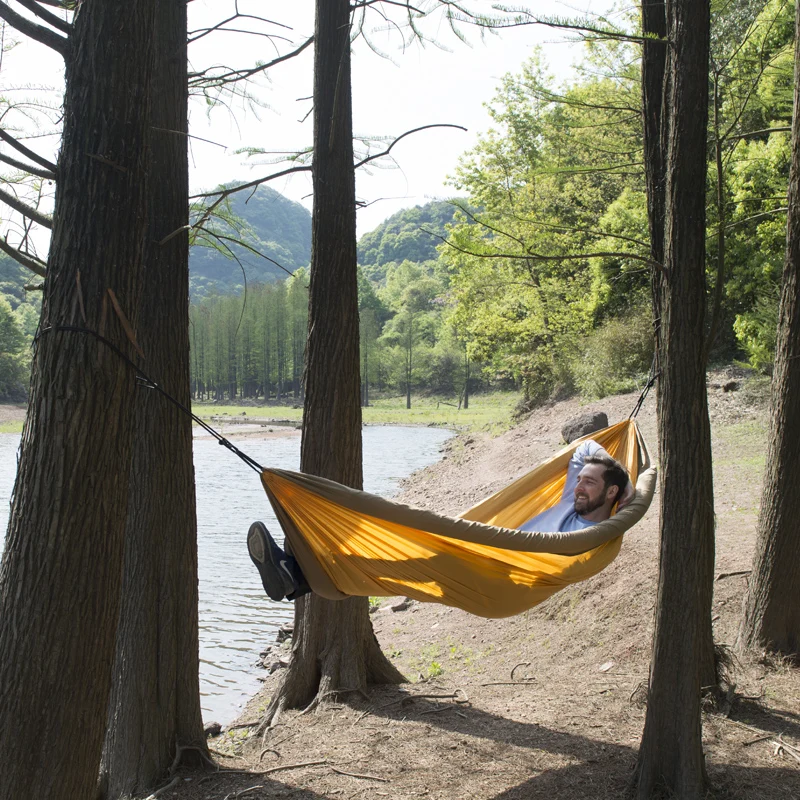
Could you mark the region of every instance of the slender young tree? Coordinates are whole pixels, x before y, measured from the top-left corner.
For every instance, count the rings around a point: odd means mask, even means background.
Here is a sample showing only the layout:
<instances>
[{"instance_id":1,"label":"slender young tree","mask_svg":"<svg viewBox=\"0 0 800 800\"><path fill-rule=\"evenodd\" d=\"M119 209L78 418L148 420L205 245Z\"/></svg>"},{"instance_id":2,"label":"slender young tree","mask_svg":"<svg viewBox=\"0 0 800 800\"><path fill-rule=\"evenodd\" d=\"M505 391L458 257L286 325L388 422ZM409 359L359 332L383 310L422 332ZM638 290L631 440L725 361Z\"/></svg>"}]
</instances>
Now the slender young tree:
<instances>
[{"instance_id":1,"label":"slender young tree","mask_svg":"<svg viewBox=\"0 0 800 800\"><path fill-rule=\"evenodd\" d=\"M669 45L665 98L666 133L664 258L655 278L660 323L659 350L661 376L658 383L661 522L661 552L654 641L646 720L636 773L637 796L644 799L664 790L686 800L705 797L706 777L702 747L700 705L702 663L707 646L713 572L714 524L710 437L705 378L704 328L705 312L705 193L710 11L708 0L669 0L666 35Z\"/></svg>"},{"instance_id":2,"label":"slender young tree","mask_svg":"<svg viewBox=\"0 0 800 800\"><path fill-rule=\"evenodd\" d=\"M101 3L84 3L75 16L66 55L66 85L62 147L58 162L58 186L43 305L42 330L34 360L29 407L0 578L0 740L4 761L0 798L38 797L59 800L90 797L96 787L113 667L128 496L135 395L134 376L125 362L90 335L58 330L58 326L78 326L102 332L117 348L135 358L131 342L137 321L146 238L152 58L156 0L107 0Z\"/></svg>"},{"instance_id":3,"label":"slender young tree","mask_svg":"<svg viewBox=\"0 0 800 800\"><path fill-rule=\"evenodd\" d=\"M314 79L314 135L312 244L303 436L301 444L301 470L358 488L362 487L362 458L359 371L359 321L357 284L354 163L353 154L350 55L350 0L316 0ZM381 652L369 620L367 598L352 598L334 603L310 593L296 602L293 652L290 667L267 712L267 721L274 721L282 709L302 706L340 691L362 691L368 683L400 682L405 680Z\"/></svg>"},{"instance_id":4,"label":"slender young tree","mask_svg":"<svg viewBox=\"0 0 800 800\"><path fill-rule=\"evenodd\" d=\"M800 494L797 489L797 476L800 472L800 2L796 6L794 63L795 67L794 104L791 135L792 153L789 179L787 237L771 398L770 431L756 549L738 642L740 647L760 647L796 658L800 657L800 537L797 530L797 520L800 513Z\"/></svg>"},{"instance_id":5,"label":"slender young tree","mask_svg":"<svg viewBox=\"0 0 800 800\"><path fill-rule=\"evenodd\" d=\"M152 788L163 778L176 757L176 747L191 746L190 754L206 753L199 694L196 519L191 420L157 393L139 388L136 394L135 434L130 482L122 596L114 676L102 768L102 782L106 798L119 798ZM188 318L189 284L188 257L188 207L186 2L182 0L159 0L153 37L155 68L152 89L151 157L149 176L149 225L145 254L145 276L139 321L140 343L145 353L145 370L185 406L190 406Z\"/></svg>"}]
</instances>

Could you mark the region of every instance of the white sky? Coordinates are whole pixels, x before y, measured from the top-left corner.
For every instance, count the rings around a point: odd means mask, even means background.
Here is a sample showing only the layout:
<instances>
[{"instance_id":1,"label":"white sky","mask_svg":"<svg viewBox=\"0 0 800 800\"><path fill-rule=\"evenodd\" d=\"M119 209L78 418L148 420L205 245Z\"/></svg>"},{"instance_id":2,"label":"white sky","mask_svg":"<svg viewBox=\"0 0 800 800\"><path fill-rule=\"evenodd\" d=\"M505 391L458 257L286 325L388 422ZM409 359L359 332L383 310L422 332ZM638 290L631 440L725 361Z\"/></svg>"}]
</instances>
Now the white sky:
<instances>
[{"instance_id":1,"label":"white sky","mask_svg":"<svg viewBox=\"0 0 800 800\"><path fill-rule=\"evenodd\" d=\"M504 73L517 73L536 45L541 45L551 72L560 82L569 77L571 64L580 56L580 45L565 43L562 33L535 25L505 30L482 40L478 32L466 29L471 47L457 40L439 17L425 21L422 27L440 46L414 44L403 53L399 33L374 30L371 38L390 59L373 54L362 41L356 41L353 52L354 134L391 139L410 129L435 123L454 123L468 128L467 132L450 129L423 131L403 140L393 149L394 162L360 171L357 178L358 198L368 204L358 215L359 235L372 229L397 210L454 194L445 181L454 171L460 155L474 145L478 134L491 124L484 104L491 100ZM190 130L192 135L227 145L220 147L194 139L190 146L191 191L208 190L223 182L251 180L279 169L267 156L253 157L235 153L238 148L255 147L270 151L295 151L311 144L312 116L300 123L311 107L310 100L297 100L311 95L313 55L310 48L299 57L276 66L251 91L269 107L254 111L235 100L230 111L219 107L208 112L203 100L195 100L190 107ZM266 37L231 33L214 33L190 45L190 60L196 70L217 63L239 68L274 59L278 52L287 52L313 33L313 0L239 0L239 10L291 26L290 30L261 25L258 29L285 36L289 41L270 42ZM7 97L21 95L20 86L51 86L57 103L63 70L58 56L39 44L23 42L4 56L0 69L0 92ZM525 5L541 16L576 16L585 12L602 13L611 6L610 0L530 0ZM231 14L234 0L194 0L190 4L190 30L217 23ZM302 175L271 182L271 187L310 208L310 176ZM31 147L53 159L58 142L55 136L28 142ZM1 209L2 235L11 230L10 241L19 240L7 209ZM491 1L473 0L470 7L491 14ZM379 18L373 11L369 28L380 28ZM250 22L240 19L234 26L240 29ZM4 143L1 151L14 155Z\"/></svg>"}]
</instances>

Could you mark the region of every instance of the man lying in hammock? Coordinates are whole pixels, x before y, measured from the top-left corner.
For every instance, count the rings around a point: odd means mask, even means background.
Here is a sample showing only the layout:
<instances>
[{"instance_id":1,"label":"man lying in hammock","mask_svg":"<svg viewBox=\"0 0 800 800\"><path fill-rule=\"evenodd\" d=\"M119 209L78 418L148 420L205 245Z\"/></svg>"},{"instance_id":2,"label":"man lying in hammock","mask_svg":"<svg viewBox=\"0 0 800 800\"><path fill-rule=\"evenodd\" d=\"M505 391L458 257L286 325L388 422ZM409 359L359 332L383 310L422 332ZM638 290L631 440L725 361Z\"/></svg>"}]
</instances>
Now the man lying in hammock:
<instances>
[{"instance_id":1,"label":"man lying in hammock","mask_svg":"<svg viewBox=\"0 0 800 800\"><path fill-rule=\"evenodd\" d=\"M608 519L616 503L618 510L628 504L634 495L634 488L624 467L614 459L595 441L587 440L578 446L569 462L564 489L558 503L521 525L520 531L567 532L579 531ZM276 544L263 522L254 522L248 531L247 544L250 557L259 572L265 592L274 601L285 599L293 600L310 592L310 587L296 559Z\"/></svg>"}]
</instances>

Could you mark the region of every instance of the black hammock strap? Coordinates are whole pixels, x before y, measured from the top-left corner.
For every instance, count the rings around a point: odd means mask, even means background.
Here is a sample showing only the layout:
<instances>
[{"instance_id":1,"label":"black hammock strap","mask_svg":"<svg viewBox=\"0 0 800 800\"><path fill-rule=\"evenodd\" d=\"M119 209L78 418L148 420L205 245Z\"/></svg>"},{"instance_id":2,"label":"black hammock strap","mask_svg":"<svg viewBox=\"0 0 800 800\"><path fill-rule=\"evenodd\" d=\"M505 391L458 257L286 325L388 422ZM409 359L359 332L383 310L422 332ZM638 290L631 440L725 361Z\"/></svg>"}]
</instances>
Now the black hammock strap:
<instances>
[{"instance_id":1,"label":"black hammock strap","mask_svg":"<svg viewBox=\"0 0 800 800\"><path fill-rule=\"evenodd\" d=\"M35 343L43 334L53 332L73 332L91 336L103 344L131 367L135 374L138 384L142 387L155 390L181 411L187 415L208 433L217 440L219 444L227 448L251 468L260 474L264 469L259 463L242 451L173 396L151 378L114 344L105 337L93 330L81 327L64 325L57 325L43 328L38 331L34 340Z\"/></svg>"},{"instance_id":2,"label":"black hammock strap","mask_svg":"<svg viewBox=\"0 0 800 800\"><path fill-rule=\"evenodd\" d=\"M649 377L647 382L642 391L633 410L629 416L629 419L635 419L640 411L651 388L654 386L660 375L660 372L656 372L656 355L654 354Z\"/></svg>"}]
</instances>

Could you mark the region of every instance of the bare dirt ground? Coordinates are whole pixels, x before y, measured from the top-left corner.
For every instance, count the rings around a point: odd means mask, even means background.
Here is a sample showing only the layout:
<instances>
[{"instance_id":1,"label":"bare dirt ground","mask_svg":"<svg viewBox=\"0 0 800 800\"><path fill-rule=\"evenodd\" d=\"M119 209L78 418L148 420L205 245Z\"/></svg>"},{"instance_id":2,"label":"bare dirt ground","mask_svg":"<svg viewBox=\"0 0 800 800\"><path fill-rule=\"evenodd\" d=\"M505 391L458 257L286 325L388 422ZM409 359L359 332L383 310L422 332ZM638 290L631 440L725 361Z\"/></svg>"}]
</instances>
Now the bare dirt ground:
<instances>
[{"instance_id":1,"label":"bare dirt ground","mask_svg":"<svg viewBox=\"0 0 800 800\"><path fill-rule=\"evenodd\" d=\"M0 404L0 425L11 423L20 423L24 421L26 410L26 404Z\"/></svg>"},{"instance_id":2,"label":"bare dirt ground","mask_svg":"<svg viewBox=\"0 0 800 800\"><path fill-rule=\"evenodd\" d=\"M406 611L377 610L372 619L384 650L411 681L402 687L371 688L368 698L352 694L313 713L288 712L264 740L249 727L235 727L209 742L221 772L183 775L179 784L162 795L190 800L232 800L236 798L427 798L431 800L569 798L600 800L623 797L630 780L642 731L656 589L658 502L626 539L619 558L596 578L566 590L520 617L489 621L443 606L414 604ZM800 670L783 663L739 656L731 680L736 684L722 710L704 714L703 733L712 797L761 800L800 798L800 763L780 741L800 748ZM729 372L710 378L717 521L717 560L713 616L717 643L733 644L752 553L766 432L765 386L745 382L737 391L723 391L722 385L738 376ZM407 480L401 500L454 514L504 485L559 449L562 422L581 410L604 410L612 423L630 414L636 398L628 394L585 405L573 400L540 409L501 436L463 435L450 440L441 461ZM258 720L280 678L280 672L266 678L263 691L249 706L240 724ZM655 452L654 400L650 398L639 417L643 432Z\"/></svg>"}]
</instances>

